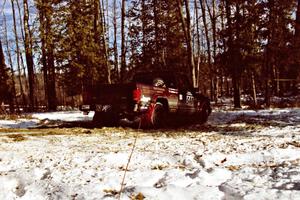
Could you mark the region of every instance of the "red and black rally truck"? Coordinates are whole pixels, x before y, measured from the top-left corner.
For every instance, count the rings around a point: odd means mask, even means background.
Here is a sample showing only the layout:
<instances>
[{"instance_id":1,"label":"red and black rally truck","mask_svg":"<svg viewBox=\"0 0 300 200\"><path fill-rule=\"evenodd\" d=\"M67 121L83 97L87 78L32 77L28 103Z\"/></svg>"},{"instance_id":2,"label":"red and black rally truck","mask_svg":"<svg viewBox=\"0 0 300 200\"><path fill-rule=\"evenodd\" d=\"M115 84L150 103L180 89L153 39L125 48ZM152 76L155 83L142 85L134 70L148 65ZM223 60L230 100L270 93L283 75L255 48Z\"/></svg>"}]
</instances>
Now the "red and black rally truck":
<instances>
[{"instance_id":1,"label":"red and black rally truck","mask_svg":"<svg viewBox=\"0 0 300 200\"><path fill-rule=\"evenodd\" d=\"M128 125L139 125L142 127L149 127L158 128L184 121L196 123L205 123L211 112L211 108L209 99L203 95L199 93L193 88L185 74L168 71L163 72L148 72L136 73L129 83L117 84L107 84L99 85L90 89L84 96L83 103L80 108L85 113L91 111L95 111L93 120L96 125L105 126Z\"/></svg>"}]
</instances>

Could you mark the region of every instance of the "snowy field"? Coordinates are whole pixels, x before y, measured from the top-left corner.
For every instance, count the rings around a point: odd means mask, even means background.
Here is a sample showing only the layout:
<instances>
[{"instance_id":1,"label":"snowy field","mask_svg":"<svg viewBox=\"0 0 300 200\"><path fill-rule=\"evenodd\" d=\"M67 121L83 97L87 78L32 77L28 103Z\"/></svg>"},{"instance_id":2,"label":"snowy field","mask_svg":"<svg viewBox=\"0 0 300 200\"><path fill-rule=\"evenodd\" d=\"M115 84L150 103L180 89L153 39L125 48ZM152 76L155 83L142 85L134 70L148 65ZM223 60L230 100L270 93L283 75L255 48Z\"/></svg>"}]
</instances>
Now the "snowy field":
<instances>
[{"instance_id":1,"label":"snowy field","mask_svg":"<svg viewBox=\"0 0 300 200\"><path fill-rule=\"evenodd\" d=\"M293 109L280 109L253 111L249 110L230 111L218 110L212 113L207 124L201 126L197 125L176 129L139 131L128 128L110 128L94 129L87 126L92 117L92 113L88 116L84 116L79 112L62 112L38 114L33 114L31 119L5 120L0 120L0 199L26 199L30 200L55 199L158 199L166 200L177 199L281 199L300 199L300 108ZM123 189L120 194L121 184L131 151L135 146L125 178ZM74 121L80 121L80 126L76 128ZM67 122L69 127L60 126Z\"/></svg>"}]
</instances>

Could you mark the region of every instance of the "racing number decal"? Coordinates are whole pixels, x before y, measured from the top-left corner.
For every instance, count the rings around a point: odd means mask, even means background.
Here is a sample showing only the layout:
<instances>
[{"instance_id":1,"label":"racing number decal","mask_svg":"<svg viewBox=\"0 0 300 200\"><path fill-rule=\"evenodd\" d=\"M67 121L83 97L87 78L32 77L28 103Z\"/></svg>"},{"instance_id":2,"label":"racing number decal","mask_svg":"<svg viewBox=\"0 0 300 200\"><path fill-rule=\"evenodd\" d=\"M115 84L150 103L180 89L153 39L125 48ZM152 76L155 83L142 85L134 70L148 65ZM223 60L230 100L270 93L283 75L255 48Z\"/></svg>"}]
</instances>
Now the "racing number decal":
<instances>
[{"instance_id":1,"label":"racing number decal","mask_svg":"<svg viewBox=\"0 0 300 200\"><path fill-rule=\"evenodd\" d=\"M187 104L193 104L194 102L194 98L191 92L187 92L186 101Z\"/></svg>"}]
</instances>

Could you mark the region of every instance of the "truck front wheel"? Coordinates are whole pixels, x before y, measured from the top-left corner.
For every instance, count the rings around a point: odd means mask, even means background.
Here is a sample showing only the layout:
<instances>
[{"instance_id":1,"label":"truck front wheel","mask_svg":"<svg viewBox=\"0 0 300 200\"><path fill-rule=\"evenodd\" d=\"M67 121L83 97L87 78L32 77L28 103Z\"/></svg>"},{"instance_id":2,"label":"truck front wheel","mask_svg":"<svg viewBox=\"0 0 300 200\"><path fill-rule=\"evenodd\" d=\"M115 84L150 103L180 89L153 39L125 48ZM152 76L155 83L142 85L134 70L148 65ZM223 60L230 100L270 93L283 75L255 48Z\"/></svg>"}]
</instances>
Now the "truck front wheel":
<instances>
[{"instance_id":1,"label":"truck front wheel","mask_svg":"<svg viewBox=\"0 0 300 200\"><path fill-rule=\"evenodd\" d=\"M209 103L205 102L202 107L202 110L200 115L200 119L201 123L203 123L207 122L208 118L209 114L210 116L211 110Z\"/></svg>"}]
</instances>

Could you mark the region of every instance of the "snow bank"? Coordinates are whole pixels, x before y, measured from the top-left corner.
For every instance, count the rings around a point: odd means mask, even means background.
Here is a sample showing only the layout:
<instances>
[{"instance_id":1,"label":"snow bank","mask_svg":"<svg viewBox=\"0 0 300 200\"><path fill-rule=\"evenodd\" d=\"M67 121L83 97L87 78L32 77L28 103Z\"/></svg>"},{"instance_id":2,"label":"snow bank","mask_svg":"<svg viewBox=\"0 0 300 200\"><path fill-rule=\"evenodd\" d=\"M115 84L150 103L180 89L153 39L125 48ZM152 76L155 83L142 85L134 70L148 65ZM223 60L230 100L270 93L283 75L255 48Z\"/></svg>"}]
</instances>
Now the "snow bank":
<instances>
[{"instance_id":1,"label":"snow bank","mask_svg":"<svg viewBox=\"0 0 300 200\"><path fill-rule=\"evenodd\" d=\"M51 121L56 122L60 121L61 122L66 122L87 121L91 121L93 117L94 113L95 112L91 112L87 115L83 115L83 113L79 111L69 111L67 112L53 112L39 113L35 113L31 114L31 119L26 119L6 120L0 120L0 128L24 128L22 129L28 128L32 128L37 127L39 126L41 122L47 122Z\"/></svg>"},{"instance_id":2,"label":"snow bank","mask_svg":"<svg viewBox=\"0 0 300 200\"><path fill-rule=\"evenodd\" d=\"M91 120L94 114L94 112L89 112L89 114L87 115L83 115L83 112L79 111L70 111L66 112L52 112L40 113L36 113L32 114L32 117L41 120L57 120L70 122L71 121L86 121Z\"/></svg>"},{"instance_id":3,"label":"snow bank","mask_svg":"<svg viewBox=\"0 0 300 200\"><path fill-rule=\"evenodd\" d=\"M35 119L29 119L31 120L25 119L20 119L16 120L0 120L0 128L29 128L36 127L37 125L40 121L41 120Z\"/></svg>"}]
</instances>

